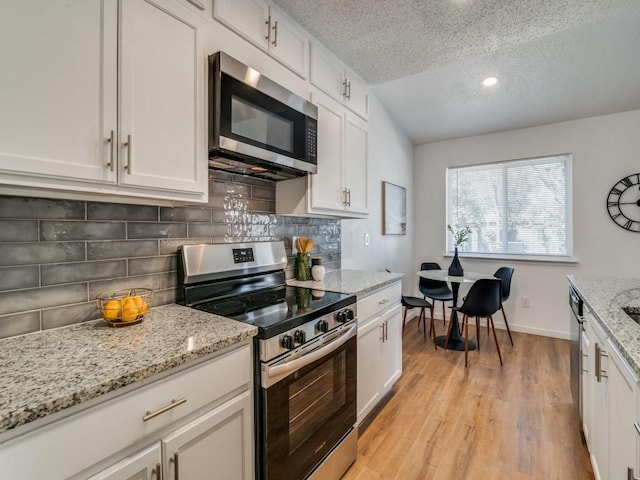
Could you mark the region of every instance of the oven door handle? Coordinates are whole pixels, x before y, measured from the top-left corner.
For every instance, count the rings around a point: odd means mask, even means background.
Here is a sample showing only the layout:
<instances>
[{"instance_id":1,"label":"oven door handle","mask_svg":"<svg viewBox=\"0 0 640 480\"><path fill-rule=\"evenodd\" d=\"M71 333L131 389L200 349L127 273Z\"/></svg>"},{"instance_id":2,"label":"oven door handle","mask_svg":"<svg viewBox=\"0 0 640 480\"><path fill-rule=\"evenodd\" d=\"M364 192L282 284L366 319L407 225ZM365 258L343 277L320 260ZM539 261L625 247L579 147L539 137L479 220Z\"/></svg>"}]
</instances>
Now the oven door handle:
<instances>
[{"instance_id":1,"label":"oven door handle","mask_svg":"<svg viewBox=\"0 0 640 480\"><path fill-rule=\"evenodd\" d=\"M307 354L285 363L276 366L266 367L266 374L269 379L281 378L303 367L308 365L338 349L343 345L357 333L357 324L355 324L337 338L326 345L319 348ZM272 381L271 383L276 383Z\"/></svg>"}]
</instances>

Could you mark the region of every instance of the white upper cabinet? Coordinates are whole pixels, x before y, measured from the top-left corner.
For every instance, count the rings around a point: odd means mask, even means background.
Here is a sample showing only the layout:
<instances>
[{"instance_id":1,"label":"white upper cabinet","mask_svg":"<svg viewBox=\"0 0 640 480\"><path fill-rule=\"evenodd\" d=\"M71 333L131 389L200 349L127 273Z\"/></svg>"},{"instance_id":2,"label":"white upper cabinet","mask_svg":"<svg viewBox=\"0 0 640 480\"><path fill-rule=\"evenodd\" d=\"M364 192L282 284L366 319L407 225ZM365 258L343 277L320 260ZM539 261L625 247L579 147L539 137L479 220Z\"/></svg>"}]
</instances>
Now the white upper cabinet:
<instances>
[{"instance_id":1,"label":"white upper cabinet","mask_svg":"<svg viewBox=\"0 0 640 480\"><path fill-rule=\"evenodd\" d=\"M170 0L89 0L77 2L35 0L28 2L0 2L0 40L4 46L0 51L3 73L0 78L0 183L16 186L165 200L207 201L207 165L204 129L205 57L196 15L189 15L188 9Z\"/></svg>"},{"instance_id":2,"label":"white upper cabinet","mask_svg":"<svg viewBox=\"0 0 640 480\"><path fill-rule=\"evenodd\" d=\"M152 3L146 0L126 0L121 3L121 41L119 73L120 101L120 120L118 154L120 183L127 186L138 186L186 193L207 191L207 173L203 125L205 67L205 55L195 18L185 18L171 12L169 2Z\"/></svg>"},{"instance_id":3,"label":"white upper cabinet","mask_svg":"<svg viewBox=\"0 0 640 480\"><path fill-rule=\"evenodd\" d=\"M103 139L103 130L116 129L116 115L117 3L88 0L80 2L43 1L13 2L0 2L0 61L2 68L0 79L0 182L44 184L57 184L64 180L75 179L98 183L116 183L116 174L106 167L109 147Z\"/></svg>"},{"instance_id":4,"label":"white upper cabinet","mask_svg":"<svg viewBox=\"0 0 640 480\"><path fill-rule=\"evenodd\" d=\"M314 93L310 99L318 108L318 173L276 183L276 213L284 215L307 215L349 218L362 218L368 216L368 141L367 124L330 97L321 93Z\"/></svg>"},{"instance_id":5,"label":"white upper cabinet","mask_svg":"<svg viewBox=\"0 0 640 480\"><path fill-rule=\"evenodd\" d=\"M369 114L369 107L368 88L357 76L344 67L340 61L327 51L316 43L312 43L310 49L310 82L319 89L339 101L361 117L366 120Z\"/></svg>"},{"instance_id":6,"label":"white upper cabinet","mask_svg":"<svg viewBox=\"0 0 640 480\"><path fill-rule=\"evenodd\" d=\"M285 66L303 78L307 78L309 66L309 43L305 32L280 11L262 0L214 0L213 11L214 17L263 50L267 52Z\"/></svg>"}]
</instances>

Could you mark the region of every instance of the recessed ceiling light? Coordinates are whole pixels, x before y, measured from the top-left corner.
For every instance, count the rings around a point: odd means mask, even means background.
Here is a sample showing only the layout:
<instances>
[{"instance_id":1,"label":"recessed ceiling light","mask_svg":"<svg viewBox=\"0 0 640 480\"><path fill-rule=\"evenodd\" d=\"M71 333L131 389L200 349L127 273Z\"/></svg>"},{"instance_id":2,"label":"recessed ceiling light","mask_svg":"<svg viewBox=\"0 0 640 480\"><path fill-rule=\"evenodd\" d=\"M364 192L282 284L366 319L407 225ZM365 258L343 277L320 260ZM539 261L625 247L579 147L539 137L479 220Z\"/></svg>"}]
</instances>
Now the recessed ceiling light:
<instances>
[{"instance_id":1,"label":"recessed ceiling light","mask_svg":"<svg viewBox=\"0 0 640 480\"><path fill-rule=\"evenodd\" d=\"M494 76L488 76L490 77L486 77L482 82L483 85L487 87L496 85L498 82L498 78Z\"/></svg>"}]
</instances>

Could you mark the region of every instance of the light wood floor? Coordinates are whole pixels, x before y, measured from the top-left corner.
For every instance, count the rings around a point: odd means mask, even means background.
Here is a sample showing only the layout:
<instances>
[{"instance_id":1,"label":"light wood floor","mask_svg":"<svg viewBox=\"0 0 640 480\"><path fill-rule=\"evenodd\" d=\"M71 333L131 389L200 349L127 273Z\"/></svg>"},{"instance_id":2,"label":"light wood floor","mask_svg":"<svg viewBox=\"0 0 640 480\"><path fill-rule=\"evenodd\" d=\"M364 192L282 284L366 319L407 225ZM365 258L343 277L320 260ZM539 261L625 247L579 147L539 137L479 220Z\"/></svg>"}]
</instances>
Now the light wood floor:
<instances>
[{"instance_id":1,"label":"light wood floor","mask_svg":"<svg viewBox=\"0 0 640 480\"><path fill-rule=\"evenodd\" d=\"M486 329L481 331L481 351L469 352L469 368L464 368L464 352L436 350L430 340L424 341L415 320L407 324L403 343L403 374L376 417L360 431L357 459L342 480L401 480L422 479L445 480L499 479L532 480L579 480L594 479L586 448L582 445L569 386L569 341L512 332L515 346L511 346L506 331L496 330L505 366L500 366L493 338L486 336ZM436 320L438 335L445 333L442 321ZM475 339L475 326L470 332L470 338Z\"/></svg>"}]
</instances>

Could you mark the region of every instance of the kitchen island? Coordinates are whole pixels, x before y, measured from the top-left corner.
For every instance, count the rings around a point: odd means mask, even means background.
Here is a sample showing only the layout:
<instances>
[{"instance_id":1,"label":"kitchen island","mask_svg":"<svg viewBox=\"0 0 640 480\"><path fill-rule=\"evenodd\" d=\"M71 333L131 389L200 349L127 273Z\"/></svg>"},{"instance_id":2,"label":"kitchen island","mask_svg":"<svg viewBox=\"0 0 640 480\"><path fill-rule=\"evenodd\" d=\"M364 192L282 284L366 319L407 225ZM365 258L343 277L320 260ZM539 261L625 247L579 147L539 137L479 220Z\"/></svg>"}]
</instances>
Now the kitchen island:
<instances>
[{"instance_id":1,"label":"kitchen island","mask_svg":"<svg viewBox=\"0 0 640 480\"><path fill-rule=\"evenodd\" d=\"M611 277L581 276L568 276L569 281L576 289L584 301L588 308L599 322L612 342L619 350L622 355L639 377L640 375L640 325L622 310L623 307L635 307L640 310L640 279L627 279Z\"/></svg>"}]
</instances>

